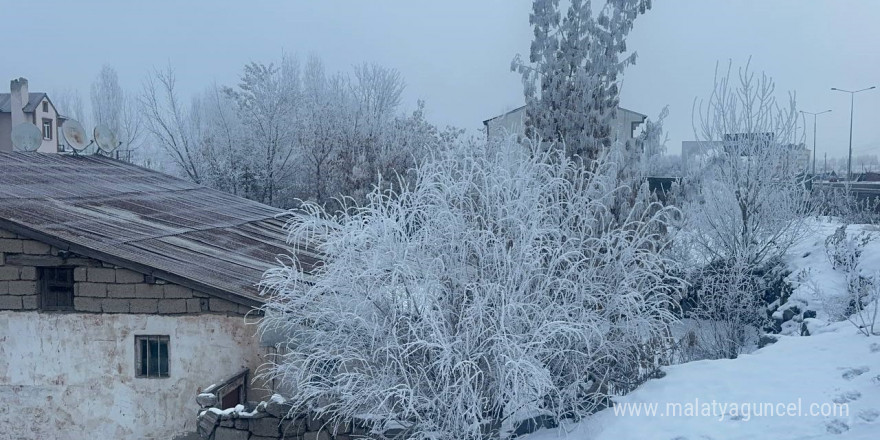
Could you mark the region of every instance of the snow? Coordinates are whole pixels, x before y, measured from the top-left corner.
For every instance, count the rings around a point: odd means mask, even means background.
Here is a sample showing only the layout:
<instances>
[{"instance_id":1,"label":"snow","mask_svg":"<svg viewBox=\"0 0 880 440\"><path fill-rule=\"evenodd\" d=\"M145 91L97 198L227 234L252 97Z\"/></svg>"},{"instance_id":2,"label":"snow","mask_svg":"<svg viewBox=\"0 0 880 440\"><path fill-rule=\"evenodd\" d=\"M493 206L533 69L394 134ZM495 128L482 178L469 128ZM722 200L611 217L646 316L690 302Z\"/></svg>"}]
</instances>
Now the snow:
<instances>
[{"instance_id":1,"label":"snow","mask_svg":"<svg viewBox=\"0 0 880 440\"><path fill-rule=\"evenodd\" d=\"M832 268L825 250L825 239L843 224L838 221L828 218L820 218L809 222L810 233L794 245L787 254L786 263L793 272L788 278L789 282L796 286L786 308L796 304L801 310L813 310L817 312L817 318L823 321L837 321L843 319L841 312L849 299L845 292L845 278L843 272ZM880 269L880 228L874 225L853 224L847 227L847 237L854 237L861 233L870 234L874 237L864 248L860 261L863 268Z\"/></svg>"},{"instance_id":2,"label":"snow","mask_svg":"<svg viewBox=\"0 0 880 440\"><path fill-rule=\"evenodd\" d=\"M790 302L817 312L817 318L804 319L812 335L803 337L796 333L779 336L776 343L734 359L696 361L664 368L665 377L649 381L630 394L614 398L615 406L599 412L577 423L569 423L558 429L542 430L523 438L530 440L547 440L564 438L576 440L649 439L677 440L772 439L818 439L877 440L880 436L880 338L864 336L850 323L835 315L843 290L843 276L832 268L824 250L825 238L833 233L841 224L826 218L812 220L809 233L791 248L786 259L793 273L789 278L796 286ZM880 268L880 237L875 226L853 224L847 229L849 236L864 231L879 235L866 246L861 260L863 268ZM655 405L656 413L646 416L646 406L629 406L638 404Z\"/></svg>"},{"instance_id":3,"label":"snow","mask_svg":"<svg viewBox=\"0 0 880 440\"><path fill-rule=\"evenodd\" d=\"M826 332L809 337L781 336L779 342L733 360L698 361L666 368L665 378L650 381L629 395L615 398L618 410L626 404L641 403L658 403L656 416L615 414L615 408L606 409L574 426L569 425L568 439L586 440L621 439L792 439L825 438L837 430L843 431L836 439L876 440L880 434L880 341L860 335L849 322L840 322L827 327ZM756 413L761 410L733 411L729 404L742 405L765 402L775 405L799 404L799 416L791 416L786 412L776 415L759 417ZM710 405L713 401L718 404L711 415L672 416L665 414L667 402L684 404L699 402ZM811 406L815 403L818 412L836 402L848 405L848 415L830 416L810 415ZM529 440L547 440L567 437L561 430L545 430L525 437ZM721 404L728 404L727 411L721 411ZM733 412L741 413L740 417L732 416Z\"/></svg>"}]
</instances>

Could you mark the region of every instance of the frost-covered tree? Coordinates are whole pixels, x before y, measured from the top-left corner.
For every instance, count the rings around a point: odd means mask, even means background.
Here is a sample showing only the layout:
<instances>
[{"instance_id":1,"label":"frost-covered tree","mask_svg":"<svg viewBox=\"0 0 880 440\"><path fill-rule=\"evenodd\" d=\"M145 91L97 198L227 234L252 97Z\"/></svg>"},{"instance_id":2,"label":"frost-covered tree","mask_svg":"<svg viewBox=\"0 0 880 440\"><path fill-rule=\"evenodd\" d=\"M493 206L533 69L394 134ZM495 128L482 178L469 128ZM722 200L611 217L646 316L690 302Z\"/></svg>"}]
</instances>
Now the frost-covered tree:
<instances>
[{"instance_id":1,"label":"frost-covered tree","mask_svg":"<svg viewBox=\"0 0 880 440\"><path fill-rule=\"evenodd\" d=\"M404 83L397 70L369 64L355 67L353 74L327 72L319 58L313 56L302 66L295 57L285 55L279 65L252 63L244 67L240 82L236 87L210 86L186 105L178 95L173 70L156 72L147 79L141 101L147 128L155 144L161 147L183 175L196 182L275 206L291 207L306 199L339 208L338 198L353 197L361 203L375 184L397 182L396 175L407 175L433 149L443 136L457 136L457 130L439 130L425 120L423 102L409 115L400 113L400 101Z\"/></svg>"},{"instance_id":2,"label":"frost-covered tree","mask_svg":"<svg viewBox=\"0 0 880 440\"><path fill-rule=\"evenodd\" d=\"M628 389L641 375L655 367L672 314L672 297L681 284L667 273L672 262L662 256L666 237L657 233L670 210L637 208L615 216L610 207L619 189L614 165L603 160L588 169L563 156L550 158L550 152L512 163L488 146L472 144L435 156L419 167L414 183L368 194L367 204L334 214L315 204L304 205L289 226L292 250L319 254L323 264L311 268L295 259L266 273L263 284L267 301L261 329L286 333L284 348L269 372L293 390L289 400L338 422L369 414L377 432L401 426L409 438L499 438L503 428L537 415L576 419L593 412L610 389Z\"/></svg>"},{"instance_id":3,"label":"frost-covered tree","mask_svg":"<svg viewBox=\"0 0 880 440\"><path fill-rule=\"evenodd\" d=\"M112 66L104 65L92 83L90 91L92 119L95 125L104 125L113 131L122 143L120 148L124 150L133 150L138 148L142 133L142 127L141 114L138 109L136 99L124 91L120 85L117 72Z\"/></svg>"},{"instance_id":4,"label":"frost-covered tree","mask_svg":"<svg viewBox=\"0 0 880 440\"><path fill-rule=\"evenodd\" d=\"M699 192L685 210L695 231L695 241L708 260L740 260L749 267L756 267L768 260L783 254L802 233L809 200L803 184L804 167L797 162L799 147L790 142L797 118L794 95L781 103L776 100L774 81L764 74L756 76L747 65L732 76L730 67L724 76L716 75L715 88L708 100L698 106L695 128L698 139L706 142L721 141L721 147L701 171L701 177L692 184Z\"/></svg>"},{"instance_id":5,"label":"frost-covered tree","mask_svg":"<svg viewBox=\"0 0 880 440\"><path fill-rule=\"evenodd\" d=\"M757 333L767 325L768 313L778 307L785 288L784 267L780 262L781 257L805 230L805 222L810 210L809 196L803 184L804 167L797 162L799 146L792 143L797 115L793 94L781 102L777 101L774 83L768 76L753 74L747 65L732 75L730 66L725 74L716 72L715 87L709 98L695 107L695 129L698 138L714 148L701 167L685 184L687 192L682 208L684 233L678 236L678 244L687 251L693 288L687 302L685 317L694 318L702 350L707 357L735 357L756 340Z\"/></svg>"},{"instance_id":6,"label":"frost-covered tree","mask_svg":"<svg viewBox=\"0 0 880 440\"><path fill-rule=\"evenodd\" d=\"M572 0L564 17L560 13L558 0L536 0L529 18L534 30L534 38L531 44L528 64L518 55L510 67L521 74L526 102L526 133L532 139L566 146L568 155L591 159L597 158L601 149L610 147L615 138L614 121L619 100L619 80L625 68L636 61L635 51L627 55L625 40L632 27L634 20L652 6L650 0L609 0L597 16L593 15L591 1Z\"/></svg>"},{"instance_id":7,"label":"frost-covered tree","mask_svg":"<svg viewBox=\"0 0 880 440\"><path fill-rule=\"evenodd\" d=\"M261 202L273 205L282 186L292 175L292 162L294 158L294 125L300 97L300 69L295 59L284 56L281 67L252 62L244 67L240 82L237 88L224 87L224 92L235 105L235 114L243 132L239 132L239 147L249 151L250 172L253 172L251 198Z\"/></svg>"},{"instance_id":8,"label":"frost-covered tree","mask_svg":"<svg viewBox=\"0 0 880 440\"><path fill-rule=\"evenodd\" d=\"M66 117L74 119L81 123L85 127L89 127L93 126L90 117L86 112L85 108L85 103L78 89L65 88L65 89L53 91L51 95L54 104L60 114Z\"/></svg>"},{"instance_id":9,"label":"frost-covered tree","mask_svg":"<svg viewBox=\"0 0 880 440\"><path fill-rule=\"evenodd\" d=\"M202 124L200 119L198 100L188 107L183 103L176 88L176 75L170 66L165 70L157 70L145 79L140 99L141 111L144 117L146 130L151 136L152 141L169 157L181 174L196 183L203 183L204 164L201 147Z\"/></svg>"}]
</instances>

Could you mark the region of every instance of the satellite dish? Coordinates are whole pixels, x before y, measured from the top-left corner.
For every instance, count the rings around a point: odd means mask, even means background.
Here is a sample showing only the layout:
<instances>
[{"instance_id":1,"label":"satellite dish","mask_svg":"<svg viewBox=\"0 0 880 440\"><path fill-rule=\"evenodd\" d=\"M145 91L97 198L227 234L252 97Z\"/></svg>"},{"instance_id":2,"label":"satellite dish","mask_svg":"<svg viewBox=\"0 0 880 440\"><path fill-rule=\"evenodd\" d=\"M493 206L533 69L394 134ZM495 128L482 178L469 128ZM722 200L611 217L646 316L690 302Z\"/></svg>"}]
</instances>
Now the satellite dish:
<instances>
[{"instance_id":1,"label":"satellite dish","mask_svg":"<svg viewBox=\"0 0 880 440\"><path fill-rule=\"evenodd\" d=\"M106 125L100 124L94 128L94 140L102 152L109 153L111 152L121 145L117 138L115 133Z\"/></svg>"},{"instance_id":2,"label":"satellite dish","mask_svg":"<svg viewBox=\"0 0 880 440\"><path fill-rule=\"evenodd\" d=\"M11 129L11 138L13 146L20 151L36 151L42 143L42 132L38 127L33 124L25 122L17 125Z\"/></svg>"},{"instance_id":3,"label":"satellite dish","mask_svg":"<svg viewBox=\"0 0 880 440\"><path fill-rule=\"evenodd\" d=\"M84 129L80 123L73 119L67 119L62 125L62 135L66 144L72 148L77 152L81 152L91 144L91 142L87 143L87 136Z\"/></svg>"}]
</instances>

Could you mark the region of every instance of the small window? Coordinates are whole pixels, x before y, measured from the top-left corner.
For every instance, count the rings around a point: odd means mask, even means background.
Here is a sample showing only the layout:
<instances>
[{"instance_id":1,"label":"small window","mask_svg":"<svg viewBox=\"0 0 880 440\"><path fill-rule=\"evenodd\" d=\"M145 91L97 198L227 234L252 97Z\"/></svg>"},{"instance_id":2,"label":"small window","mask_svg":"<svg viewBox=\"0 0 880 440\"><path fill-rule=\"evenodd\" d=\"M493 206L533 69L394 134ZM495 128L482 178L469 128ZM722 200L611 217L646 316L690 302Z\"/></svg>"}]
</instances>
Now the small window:
<instances>
[{"instance_id":1,"label":"small window","mask_svg":"<svg viewBox=\"0 0 880 440\"><path fill-rule=\"evenodd\" d=\"M43 126L43 138L47 140L51 140L53 137L53 133L52 135L53 129L53 123L52 119L48 119L44 118L43 120L42 118Z\"/></svg>"},{"instance_id":2,"label":"small window","mask_svg":"<svg viewBox=\"0 0 880 440\"><path fill-rule=\"evenodd\" d=\"M136 377L149 378L169 378L169 336L163 336L151 335L149 336L135 336L136 366L135 364Z\"/></svg>"},{"instance_id":3,"label":"small window","mask_svg":"<svg viewBox=\"0 0 880 440\"><path fill-rule=\"evenodd\" d=\"M39 268L40 286L41 309L46 310L73 310L74 285L73 274L73 268L55 267Z\"/></svg>"},{"instance_id":4,"label":"small window","mask_svg":"<svg viewBox=\"0 0 880 440\"><path fill-rule=\"evenodd\" d=\"M42 103L42 109L44 113L48 113L48 103L49 102L45 101L43 102Z\"/></svg>"}]
</instances>

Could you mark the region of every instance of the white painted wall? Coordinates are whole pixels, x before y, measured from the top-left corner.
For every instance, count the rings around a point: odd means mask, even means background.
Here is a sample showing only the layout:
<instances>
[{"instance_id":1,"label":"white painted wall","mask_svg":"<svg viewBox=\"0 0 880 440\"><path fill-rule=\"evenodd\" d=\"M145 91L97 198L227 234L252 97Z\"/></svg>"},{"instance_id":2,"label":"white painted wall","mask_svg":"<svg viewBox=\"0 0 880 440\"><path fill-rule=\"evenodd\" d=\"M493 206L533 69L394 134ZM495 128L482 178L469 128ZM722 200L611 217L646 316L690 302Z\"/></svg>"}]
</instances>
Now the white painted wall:
<instances>
[{"instance_id":1,"label":"white painted wall","mask_svg":"<svg viewBox=\"0 0 880 440\"><path fill-rule=\"evenodd\" d=\"M43 139L42 143L37 151L47 153L58 153L58 138L59 132L57 112L53 105L45 96L42 101L38 105L34 112L34 124L42 131L43 127L42 122L43 118L52 120L52 139ZM47 103L48 112L43 112L43 103Z\"/></svg>"},{"instance_id":2,"label":"white painted wall","mask_svg":"<svg viewBox=\"0 0 880 440\"><path fill-rule=\"evenodd\" d=\"M487 137L490 141L497 140L510 136L516 136L518 139L525 135L525 107L521 107L486 121L486 127L488 130ZM629 141L634 139L634 123L636 127L643 122L644 117L640 114L618 106L617 118L613 127L614 133L618 138L624 142Z\"/></svg>"},{"instance_id":3,"label":"white painted wall","mask_svg":"<svg viewBox=\"0 0 880 440\"><path fill-rule=\"evenodd\" d=\"M199 389L220 381L248 366L253 374L261 363L262 349L254 336L255 327L244 323L244 318L210 314L169 316L124 314L50 313L0 311L0 438L83 439L170 439L177 433L194 432L198 406L194 399ZM134 335L169 335L169 378L157 379L135 378L135 350Z\"/></svg>"}]
</instances>

